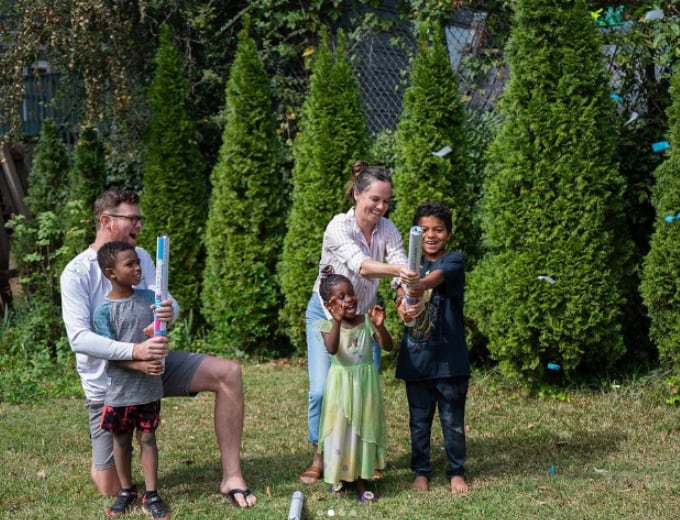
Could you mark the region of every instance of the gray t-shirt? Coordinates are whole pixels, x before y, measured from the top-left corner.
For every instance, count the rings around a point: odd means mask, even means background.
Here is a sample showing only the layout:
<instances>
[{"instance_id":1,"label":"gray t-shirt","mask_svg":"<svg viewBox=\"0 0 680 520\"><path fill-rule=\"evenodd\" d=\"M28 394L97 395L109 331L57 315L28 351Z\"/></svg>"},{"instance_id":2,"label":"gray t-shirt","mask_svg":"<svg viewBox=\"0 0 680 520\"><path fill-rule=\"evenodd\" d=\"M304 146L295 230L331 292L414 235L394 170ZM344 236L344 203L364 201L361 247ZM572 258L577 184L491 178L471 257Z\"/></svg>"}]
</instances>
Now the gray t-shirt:
<instances>
[{"instance_id":1,"label":"gray t-shirt","mask_svg":"<svg viewBox=\"0 0 680 520\"><path fill-rule=\"evenodd\" d=\"M136 343L143 341L145 337L143 329L154 321L154 314L149 306L155 302L155 296L152 291L145 289L134 289L134 294L128 298L116 300L107 299L95 309L93 320L96 333L115 340ZM105 404L116 407L147 404L161 399L163 393L162 380L160 376L151 375L119 366L116 362L109 362L107 369L108 380Z\"/></svg>"}]
</instances>

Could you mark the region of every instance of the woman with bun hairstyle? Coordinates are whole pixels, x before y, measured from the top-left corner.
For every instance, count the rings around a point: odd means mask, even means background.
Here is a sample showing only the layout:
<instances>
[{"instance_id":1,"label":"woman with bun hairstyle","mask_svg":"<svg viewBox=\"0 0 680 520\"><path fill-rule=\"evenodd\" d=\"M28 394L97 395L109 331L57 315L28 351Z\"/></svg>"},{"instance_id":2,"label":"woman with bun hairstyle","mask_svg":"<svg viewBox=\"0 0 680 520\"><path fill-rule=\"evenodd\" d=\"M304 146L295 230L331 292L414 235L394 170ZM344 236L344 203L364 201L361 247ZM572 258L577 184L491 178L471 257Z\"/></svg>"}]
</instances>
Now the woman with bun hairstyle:
<instances>
[{"instance_id":1,"label":"woman with bun hairstyle","mask_svg":"<svg viewBox=\"0 0 680 520\"><path fill-rule=\"evenodd\" d=\"M319 424L325 384L330 364L330 359L320 332L314 324L320 320L330 320L331 316L325 308L318 291L322 277L332 274L344 275L352 282L357 298L357 314L366 314L376 303L380 278L394 278L392 283L395 288L401 281L417 289L419 282L418 273L409 271L401 236L396 227L385 215L389 208L393 185L389 174L384 167L370 166L363 161L356 161L352 167L352 176L347 185L345 194L354 204L348 211L334 216L326 227L323 238L319 271L306 311L306 332L309 381L308 440L314 447L313 463L299 476L302 483L311 484L323 476L323 454L318 452ZM376 368L380 369L380 349L374 344L373 355Z\"/></svg>"}]
</instances>

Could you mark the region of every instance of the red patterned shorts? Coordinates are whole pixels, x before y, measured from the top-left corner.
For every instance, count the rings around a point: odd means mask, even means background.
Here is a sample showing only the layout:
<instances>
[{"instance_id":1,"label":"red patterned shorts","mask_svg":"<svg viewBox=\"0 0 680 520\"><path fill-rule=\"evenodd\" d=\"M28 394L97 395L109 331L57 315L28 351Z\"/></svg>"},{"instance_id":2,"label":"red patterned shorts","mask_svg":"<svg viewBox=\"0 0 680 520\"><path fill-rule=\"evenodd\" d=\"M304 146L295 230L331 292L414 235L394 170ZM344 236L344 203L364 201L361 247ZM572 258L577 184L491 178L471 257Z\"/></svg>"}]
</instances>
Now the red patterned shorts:
<instances>
[{"instance_id":1,"label":"red patterned shorts","mask_svg":"<svg viewBox=\"0 0 680 520\"><path fill-rule=\"evenodd\" d=\"M131 432L135 429L145 432L154 432L157 428L160 422L160 414L161 402L159 400L147 404L116 407L104 405L101 418L100 427L105 430L114 433L126 433Z\"/></svg>"}]
</instances>

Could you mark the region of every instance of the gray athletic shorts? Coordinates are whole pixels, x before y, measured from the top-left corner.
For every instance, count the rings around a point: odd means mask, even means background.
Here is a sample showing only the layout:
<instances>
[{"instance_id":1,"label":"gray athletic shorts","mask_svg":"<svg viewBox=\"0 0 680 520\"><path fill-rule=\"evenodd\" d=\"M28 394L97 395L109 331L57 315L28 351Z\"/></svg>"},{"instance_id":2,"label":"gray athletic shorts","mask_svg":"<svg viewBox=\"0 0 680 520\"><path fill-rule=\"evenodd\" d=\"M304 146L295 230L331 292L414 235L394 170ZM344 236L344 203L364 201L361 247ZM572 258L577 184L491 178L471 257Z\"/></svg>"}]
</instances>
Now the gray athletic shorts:
<instances>
[{"instance_id":1,"label":"gray athletic shorts","mask_svg":"<svg viewBox=\"0 0 680 520\"><path fill-rule=\"evenodd\" d=\"M171 350L165 361L165 371L162 377L165 397L185 396L196 395L189 393L188 387L200 363L207 357L203 354ZM114 466L113 453L113 438L111 433L100 428L101 415L104 403L87 401L86 405L89 413L89 422L92 445L92 456L96 470L105 470Z\"/></svg>"}]
</instances>

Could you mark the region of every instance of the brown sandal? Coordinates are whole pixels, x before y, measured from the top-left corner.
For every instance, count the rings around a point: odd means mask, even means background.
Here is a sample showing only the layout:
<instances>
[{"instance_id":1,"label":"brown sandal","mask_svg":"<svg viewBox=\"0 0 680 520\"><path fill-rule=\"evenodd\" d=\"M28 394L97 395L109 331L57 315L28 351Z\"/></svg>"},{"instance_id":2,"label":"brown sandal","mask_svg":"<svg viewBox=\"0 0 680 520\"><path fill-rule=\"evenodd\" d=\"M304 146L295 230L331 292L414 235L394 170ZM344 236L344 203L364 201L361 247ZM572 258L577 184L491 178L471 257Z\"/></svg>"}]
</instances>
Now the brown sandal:
<instances>
[{"instance_id":1,"label":"brown sandal","mask_svg":"<svg viewBox=\"0 0 680 520\"><path fill-rule=\"evenodd\" d=\"M311 484L322 477L323 472L322 468L316 466L310 465L300 476L300 481L306 484ZM302 479L314 479L306 481Z\"/></svg>"}]
</instances>

